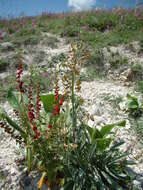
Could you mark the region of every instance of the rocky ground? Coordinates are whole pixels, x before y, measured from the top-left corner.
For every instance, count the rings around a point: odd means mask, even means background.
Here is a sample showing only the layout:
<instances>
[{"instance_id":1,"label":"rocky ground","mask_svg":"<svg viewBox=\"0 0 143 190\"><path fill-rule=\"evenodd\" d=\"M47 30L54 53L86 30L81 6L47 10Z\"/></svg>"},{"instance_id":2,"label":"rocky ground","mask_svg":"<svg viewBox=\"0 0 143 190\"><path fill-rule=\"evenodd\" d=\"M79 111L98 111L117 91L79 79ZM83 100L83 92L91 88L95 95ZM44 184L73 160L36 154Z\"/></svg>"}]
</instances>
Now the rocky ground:
<instances>
[{"instance_id":1,"label":"rocky ground","mask_svg":"<svg viewBox=\"0 0 143 190\"><path fill-rule=\"evenodd\" d=\"M130 124L127 113L125 113L124 104L126 98L126 94L134 89L132 87L128 87L128 85L124 85L125 81L121 80L116 81L110 80L100 80L96 80L89 82L82 82L81 96L86 100L84 106L90 114L94 116L94 121L89 121L89 124L93 126L96 125L102 126L104 124L116 122L125 119L127 123L125 128L120 128L117 135L117 139L122 139L125 141L125 145L122 147L123 151L130 149L131 153L130 158L135 161L138 165L132 166L133 171L137 174L136 180L134 182L135 186L139 188L139 189L143 189L143 161L142 157L143 149L139 143L131 124ZM21 189L29 190L36 190L36 181L39 176L35 173L31 174L30 176L26 176L23 171L23 169L18 166L17 160L20 158L22 159L22 152L20 152L19 146L6 134L0 129L0 190L23 190ZM58 43L56 48L50 48L38 46L39 50L41 50L45 52L47 58L41 63L46 65L46 61L56 55L63 53L67 53L69 49L69 45L62 38L58 38ZM5 103L2 105L11 116L13 114L11 109L7 103ZM28 54L25 60L32 62L34 58ZM120 46L119 49L122 53L127 56L128 49L125 53L123 51L124 47ZM5 77L9 73L5 72L6 73L1 73L0 77ZM118 47L112 47L110 51L115 51ZM42 34L50 36L52 34ZM44 186L43 189L47 189Z\"/></svg>"}]
</instances>

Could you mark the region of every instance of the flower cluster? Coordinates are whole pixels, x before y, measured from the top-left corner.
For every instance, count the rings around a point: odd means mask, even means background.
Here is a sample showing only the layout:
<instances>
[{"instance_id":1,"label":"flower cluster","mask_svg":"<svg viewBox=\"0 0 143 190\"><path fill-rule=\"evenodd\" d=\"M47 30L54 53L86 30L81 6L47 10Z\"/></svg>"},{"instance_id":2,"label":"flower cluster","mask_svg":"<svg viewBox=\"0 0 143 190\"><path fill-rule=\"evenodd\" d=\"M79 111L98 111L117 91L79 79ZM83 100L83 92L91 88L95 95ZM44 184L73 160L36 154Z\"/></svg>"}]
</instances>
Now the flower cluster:
<instances>
[{"instance_id":1,"label":"flower cluster","mask_svg":"<svg viewBox=\"0 0 143 190\"><path fill-rule=\"evenodd\" d=\"M24 93L23 84L22 80L21 82L21 77L23 72L21 59L19 59L18 70L17 68L16 77L16 81L18 84L17 89L18 89L20 93Z\"/></svg>"},{"instance_id":2,"label":"flower cluster","mask_svg":"<svg viewBox=\"0 0 143 190\"><path fill-rule=\"evenodd\" d=\"M40 134L40 132L38 131L36 126L34 122L35 116L34 110L34 106L32 102L33 98L32 100L32 93L33 89L32 82L29 86L28 91L28 117L30 124L31 127L35 134L34 139L35 139L39 138ZM40 105L41 107L40 102L39 90L37 89L36 104L36 118L39 119L39 118Z\"/></svg>"},{"instance_id":3,"label":"flower cluster","mask_svg":"<svg viewBox=\"0 0 143 190\"><path fill-rule=\"evenodd\" d=\"M57 116L55 115L59 114L61 106L63 103L64 95L61 97L60 98L59 92L58 81L57 77L57 73L55 70L55 82L54 95L54 99L53 112L52 110L53 116Z\"/></svg>"},{"instance_id":4,"label":"flower cluster","mask_svg":"<svg viewBox=\"0 0 143 190\"><path fill-rule=\"evenodd\" d=\"M58 88L59 87L55 86L55 92L54 99L53 112L53 116L56 116L60 111L59 104L58 103L59 95Z\"/></svg>"},{"instance_id":5,"label":"flower cluster","mask_svg":"<svg viewBox=\"0 0 143 190\"><path fill-rule=\"evenodd\" d=\"M40 132L38 132L37 127L36 128L35 123L32 127L33 130L35 134L34 139L38 139L40 136Z\"/></svg>"}]
</instances>

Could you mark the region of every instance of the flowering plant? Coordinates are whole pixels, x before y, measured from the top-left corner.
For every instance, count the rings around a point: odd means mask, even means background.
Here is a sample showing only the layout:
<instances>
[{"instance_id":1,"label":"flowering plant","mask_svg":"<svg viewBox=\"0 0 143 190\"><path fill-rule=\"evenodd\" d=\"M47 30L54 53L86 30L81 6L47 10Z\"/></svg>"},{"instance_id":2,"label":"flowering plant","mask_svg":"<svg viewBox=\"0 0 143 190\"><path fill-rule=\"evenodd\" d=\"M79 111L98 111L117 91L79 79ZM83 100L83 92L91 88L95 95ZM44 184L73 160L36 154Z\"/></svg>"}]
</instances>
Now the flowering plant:
<instances>
[{"instance_id":1,"label":"flowering plant","mask_svg":"<svg viewBox=\"0 0 143 190\"><path fill-rule=\"evenodd\" d=\"M83 102L81 97L77 96L75 92L79 92L81 88L80 80L80 69L83 62L88 55L87 52L83 51L81 44L77 45L72 44L70 52L67 61L61 65L63 91L61 93L59 86L58 72L55 68L54 87L54 91L49 94L40 94L39 85L38 81L32 81L33 71L31 67L29 78L28 91L24 86L22 79L22 73L23 73L21 61L20 59L16 75L17 87L17 91L10 90L8 94L8 100L11 106L13 107L16 119L10 117L5 111L1 110L0 115L2 121L0 125L17 140L26 151L25 159L26 159L28 173L35 167L43 174L36 186L40 189L44 181L50 189L59 188L64 185L64 189L115 189L113 186L127 188L130 180L126 166L128 163L125 157L126 155L120 153L119 148L120 143L114 145L113 142L115 136L111 129L118 127L125 126L125 121L109 125L105 125L100 131L96 126L94 129L87 125L86 125L84 116L81 111L81 106ZM36 96L34 93L34 82L36 82ZM15 132L11 130L10 126L19 133L15 136Z\"/></svg>"}]
</instances>

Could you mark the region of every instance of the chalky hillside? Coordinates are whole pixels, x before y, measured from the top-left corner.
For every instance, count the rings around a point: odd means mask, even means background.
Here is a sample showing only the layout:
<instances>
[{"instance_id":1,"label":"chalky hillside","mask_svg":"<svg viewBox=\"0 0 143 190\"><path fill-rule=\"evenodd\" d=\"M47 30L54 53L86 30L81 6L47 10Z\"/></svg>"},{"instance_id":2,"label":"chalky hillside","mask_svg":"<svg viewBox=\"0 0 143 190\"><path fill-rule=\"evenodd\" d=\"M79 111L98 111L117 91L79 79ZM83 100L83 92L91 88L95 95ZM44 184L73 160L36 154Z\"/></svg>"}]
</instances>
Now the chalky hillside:
<instances>
[{"instance_id":1,"label":"chalky hillside","mask_svg":"<svg viewBox=\"0 0 143 190\"><path fill-rule=\"evenodd\" d=\"M5 190L84 190L143 190L143 10L140 6L137 8L124 8L81 10L63 13L45 13L34 16L22 16L11 18L1 18L0 23L0 189Z\"/></svg>"}]
</instances>

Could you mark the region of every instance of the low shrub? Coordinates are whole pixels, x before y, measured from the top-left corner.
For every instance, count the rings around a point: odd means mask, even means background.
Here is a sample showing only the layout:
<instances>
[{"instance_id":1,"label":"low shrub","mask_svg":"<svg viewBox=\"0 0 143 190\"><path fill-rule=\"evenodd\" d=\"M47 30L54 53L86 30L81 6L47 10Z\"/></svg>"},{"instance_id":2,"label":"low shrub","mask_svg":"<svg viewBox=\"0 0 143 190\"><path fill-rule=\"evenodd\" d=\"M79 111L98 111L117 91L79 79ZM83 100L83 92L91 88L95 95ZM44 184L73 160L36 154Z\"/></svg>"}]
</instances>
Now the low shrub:
<instances>
[{"instance_id":1,"label":"low shrub","mask_svg":"<svg viewBox=\"0 0 143 190\"><path fill-rule=\"evenodd\" d=\"M140 102L137 97L133 96L132 96L129 94L127 94L126 109L132 116L136 117L141 116L141 115L143 112L143 104L141 103Z\"/></svg>"}]
</instances>

